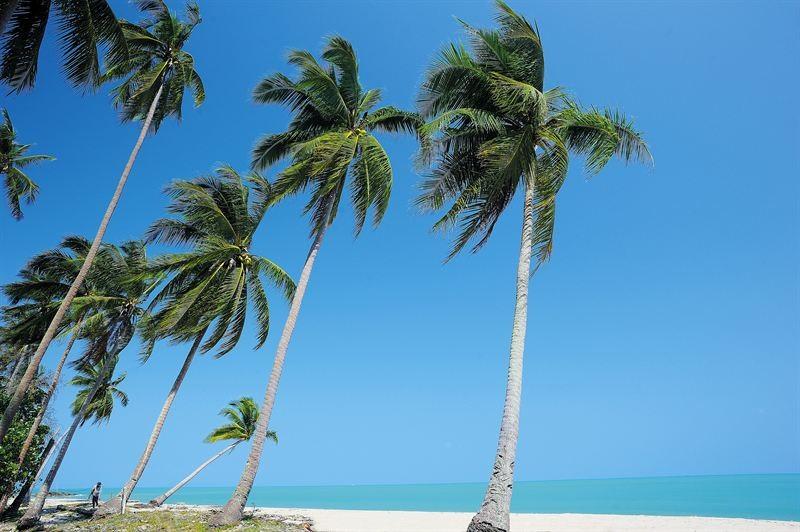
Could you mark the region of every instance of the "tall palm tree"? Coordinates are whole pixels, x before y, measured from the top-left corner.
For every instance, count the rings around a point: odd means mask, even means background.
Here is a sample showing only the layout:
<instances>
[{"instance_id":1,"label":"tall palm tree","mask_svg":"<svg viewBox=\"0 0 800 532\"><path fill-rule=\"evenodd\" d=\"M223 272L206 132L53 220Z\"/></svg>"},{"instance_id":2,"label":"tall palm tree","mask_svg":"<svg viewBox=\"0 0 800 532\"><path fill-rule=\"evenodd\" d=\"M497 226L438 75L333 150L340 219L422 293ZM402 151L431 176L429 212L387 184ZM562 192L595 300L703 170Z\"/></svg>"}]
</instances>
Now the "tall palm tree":
<instances>
[{"instance_id":1,"label":"tall palm tree","mask_svg":"<svg viewBox=\"0 0 800 532\"><path fill-rule=\"evenodd\" d=\"M182 49L196 25L201 21L198 8L194 3L187 6L187 22L183 22L170 12L162 0L141 0L137 3L150 17L138 25L122 21L128 48L127 59L111 64L104 79L126 78L114 91L114 104L120 108L122 120L143 120L142 128L82 266L37 348L30 364L0 421L0 444L16 413L25 391L30 384L53 337L92 265L135 160L148 131L157 131L164 119L170 116L180 118L184 92L188 86L193 90L195 105L200 105L205 98L202 82L194 67L194 58Z\"/></svg>"},{"instance_id":2,"label":"tall palm tree","mask_svg":"<svg viewBox=\"0 0 800 532\"><path fill-rule=\"evenodd\" d=\"M251 397L243 397L231 403L219 413L229 421L211 432L205 441L209 443L214 443L220 441L234 441L208 459L177 484L158 497L150 501L151 506L160 506L170 497L184 486L209 465L225 454L232 452L240 443L250 440L255 431L258 415L258 406ZM268 431L267 438L278 444L277 434L272 431Z\"/></svg>"},{"instance_id":3,"label":"tall palm tree","mask_svg":"<svg viewBox=\"0 0 800 532\"><path fill-rule=\"evenodd\" d=\"M32 87L36 79L39 53L51 11L55 11L63 55L63 68L68 79L72 84L92 87L98 83L101 74L100 61L100 48L106 48L114 60L124 58L127 50L125 40L116 16L106 0L73 1L69 0L0 0L0 81L8 85L16 92Z\"/></svg>"},{"instance_id":4,"label":"tall palm tree","mask_svg":"<svg viewBox=\"0 0 800 532\"><path fill-rule=\"evenodd\" d=\"M258 173L243 177L227 165L218 169L214 176L187 181L175 181L166 191L173 199L167 210L177 217L157 220L147 232L147 240L164 243L191 245L191 251L163 256L155 261L154 269L170 278L151 304L154 314L148 325L150 343L148 353L153 349L152 342L159 338L167 338L175 342L192 342L191 347L166 398L144 450L129 479L120 493L100 507L96 516L120 512L123 501L129 498L149 462L169 411L198 349L205 353L218 346L216 357L224 356L236 346L242 334L249 307L253 307L258 330L256 349L260 348L267 338L270 322L268 299L265 292L262 277L281 290L287 299L291 299L295 288L294 283L285 271L273 262L252 252L253 238L263 218L270 196L269 184ZM210 328L210 335L202 341Z\"/></svg>"},{"instance_id":5,"label":"tall palm tree","mask_svg":"<svg viewBox=\"0 0 800 532\"><path fill-rule=\"evenodd\" d=\"M25 173L21 169L29 165L48 160L54 160L51 155L29 155L25 153L31 148L31 144L19 144L16 140L16 132L7 110L3 108L2 113L3 121L0 125L0 175L4 175L4 185L8 202L11 209L12 216L18 220L22 218L21 201L34 202L39 189L38 185Z\"/></svg>"},{"instance_id":6,"label":"tall palm tree","mask_svg":"<svg viewBox=\"0 0 800 532\"><path fill-rule=\"evenodd\" d=\"M104 395L106 391L119 398L124 397L114 392L112 384L119 383L111 378L121 352L129 344L147 313L144 303L162 278L149 270L146 249L142 242L132 241L119 246L105 245L98 256L97 265L93 275L98 285L97 292L76 299L75 310L84 316L81 336L87 340L82 355L75 363L81 377L80 383L92 382L91 386L83 396L85 401L76 400L73 404L73 422L66 434L57 455L35 499L29 506L19 523L20 528L32 527L38 522L47 496L76 430L91 417L98 421L105 419L112 406Z\"/></svg>"},{"instance_id":7,"label":"tall palm tree","mask_svg":"<svg viewBox=\"0 0 800 532\"><path fill-rule=\"evenodd\" d=\"M435 211L450 205L435 227L439 229L460 228L450 258L474 241L473 252L487 242L496 224L518 190L523 192L522 232L516 282L516 296L505 401L496 456L484 500L468 531L508 531L522 385L522 368L527 316L527 297L532 253L538 265L548 260L552 251L556 196L566 177L570 152L585 156L588 172L597 174L614 155L627 160L652 161L647 146L632 124L618 113L593 108L583 109L558 89L544 90L544 56L538 29L500 0L496 0L499 30L477 29L465 24L472 50L454 44L444 50L427 74L420 97L421 111L431 120L425 128L434 138L426 156L434 168L423 184L420 206Z\"/></svg>"},{"instance_id":8,"label":"tall palm tree","mask_svg":"<svg viewBox=\"0 0 800 532\"><path fill-rule=\"evenodd\" d=\"M253 167L262 169L284 158L290 158L290 165L281 173L274 186L274 202L311 188L311 197L305 208L305 213L311 213L313 238L278 346L265 394L257 429L243 474L232 496L221 513L211 519L218 526L239 521L258 469L286 353L315 260L327 229L335 219L345 186L349 180L356 221L356 234L363 228L369 209L373 207L373 224L377 227L387 210L392 186L392 170L388 156L379 142L372 134L376 131L414 133L422 123L418 115L390 107L375 108L382 96L379 89L363 90L359 82L356 54L351 44L341 36L329 37L322 56L328 65L321 65L308 51L294 51L289 54L289 62L300 70L295 81L280 73L264 78L254 90L254 101L261 103L278 103L286 106L295 114L286 132L266 136L258 141L253 154Z\"/></svg>"}]
</instances>

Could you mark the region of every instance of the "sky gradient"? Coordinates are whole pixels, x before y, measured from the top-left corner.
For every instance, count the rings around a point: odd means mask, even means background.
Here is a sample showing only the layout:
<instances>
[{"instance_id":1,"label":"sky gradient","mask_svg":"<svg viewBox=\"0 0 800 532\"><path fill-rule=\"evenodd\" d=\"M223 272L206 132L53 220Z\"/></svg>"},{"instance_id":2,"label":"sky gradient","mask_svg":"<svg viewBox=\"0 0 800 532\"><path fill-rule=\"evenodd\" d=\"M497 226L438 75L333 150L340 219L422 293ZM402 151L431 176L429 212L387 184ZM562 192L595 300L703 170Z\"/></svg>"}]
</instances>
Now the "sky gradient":
<instances>
[{"instance_id":1,"label":"sky gradient","mask_svg":"<svg viewBox=\"0 0 800 532\"><path fill-rule=\"evenodd\" d=\"M800 472L800 305L798 296L800 140L796 96L800 91L799 3L564 3L515 1L511 5L540 25L546 58L546 87L563 86L585 104L620 108L644 131L657 161L654 170L612 163L600 176L587 180L576 160L560 198L554 257L532 280L517 472L519 480L665 475ZM272 423L281 443L267 447L257 485L456 482L488 479L503 401L522 205L515 201L483 251L443 264L449 241L429 231L434 218L418 214L412 204L419 180L411 162L416 147L412 138L381 136L394 164L395 182L391 205L382 226L354 239L351 209L344 209L322 247L290 349ZM159 134L146 140L106 239L115 242L140 237L151 221L164 214L163 186L172 179L196 177L224 162L246 171L255 138L286 128L287 112L251 103L250 91L265 74L291 71L284 60L289 48L320 51L324 36L339 33L352 41L359 55L362 85L384 89L384 103L412 109L423 72L440 47L464 36L454 15L481 27L493 23L491 2L239 2L199 1L204 19L187 45L206 84L207 102L198 110L186 106L183 123L166 122ZM61 75L51 27L34 91L2 98L23 141L59 159L31 170L43 191L22 222L0 217L0 282L8 282L33 254L55 246L65 234L92 235L138 132L136 125L120 125L105 89L86 96L68 86ZM272 290L273 331L266 345L256 353L253 327L225 358L199 357L188 374L141 485L158 487L176 482L217 448L201 441L220 421L217 412L229 401L248 394L260 402L288 305ZM117 410L108 426L79 430L55 486L121 485L140 454L165 395L189 346L161 343L147 365L138 365L136 344L122 354L130 405ZM310 243L300 198L287 201L268 213L253 248L297 276ZM193 485L230 485L238 479L247 452L244 446L205 471ZM55 402L56 422L66 427L73 388L62 385ZM137 18L130 4L111 0L121 17ZM44 362L51 368L63 344L53 345Z\"/></svg>"}]
</instances>

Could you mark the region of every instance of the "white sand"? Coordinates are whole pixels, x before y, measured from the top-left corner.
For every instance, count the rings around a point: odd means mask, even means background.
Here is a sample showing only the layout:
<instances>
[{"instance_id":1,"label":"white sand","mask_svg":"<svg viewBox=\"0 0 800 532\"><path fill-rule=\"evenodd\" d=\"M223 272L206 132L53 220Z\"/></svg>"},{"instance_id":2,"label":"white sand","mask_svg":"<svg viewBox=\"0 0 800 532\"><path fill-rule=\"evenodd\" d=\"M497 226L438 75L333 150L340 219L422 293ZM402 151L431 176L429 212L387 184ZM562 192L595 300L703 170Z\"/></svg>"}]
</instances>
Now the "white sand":
<instances>
[{"instance_id":1,"label":"white sand","mask_svg":"<svg viewBox=\"0 0 800 532\"><path fill-rule=\"evenodd\" d=\"M800 532L800 522L700 517L642 516L575 514L512 514L512 532L638 532L647 531L670 532ZM302 515L313 519L315 532L464 532L472 516L470 513L440 512L292 509L259 508L257 512L283 516Z\"/></svg>"},{"instance_id":2,"label":"white sand","mask_svg":"<svg viewBox=\"0 0 800 532\"><path fill-rule=\"evenodd\" d=\"M800 532L800 522L706 517L611 515L589 514L511 514L512 532L753 532ZM255 513L261 516L271 515L282 518L288 522L302 523L312 519L315 532L464 532L473 514L469 513L443 512L341 510L247 507L246 513ZM211 511L220 507L205 505L165 504L162 509ZM43 520L43 524L53 526L62 521L56 514L49 514ZM63 498L47 500L46 508L66 502ZM137 508L138 504L132 504L131 511L152 511L152 508ZM7 530L1 524L0 530Z\"/></svg>"}]
</instances>

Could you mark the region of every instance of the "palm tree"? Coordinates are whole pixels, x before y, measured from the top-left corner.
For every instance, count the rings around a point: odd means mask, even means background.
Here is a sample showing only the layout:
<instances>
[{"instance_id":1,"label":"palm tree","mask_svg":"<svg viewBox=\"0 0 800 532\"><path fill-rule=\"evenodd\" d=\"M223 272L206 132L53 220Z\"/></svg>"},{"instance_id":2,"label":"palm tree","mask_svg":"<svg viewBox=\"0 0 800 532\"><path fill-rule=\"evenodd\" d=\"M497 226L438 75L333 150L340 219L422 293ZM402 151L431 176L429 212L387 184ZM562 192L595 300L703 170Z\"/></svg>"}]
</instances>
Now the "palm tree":
<instances>
[{"instance_id":1,"label":"palm tree","mask_svg":"<svg viewBox=\"0 0 800 532\"><path fill-rule=\"evenodd\" d=\"M165 118L174 116L180 119L184 92L188 86L193 90L195 105L200 105L204 99L203 85L194 67L194 58L182 49L200 19L198 7L192 3L187 6L188 22L184 23L171 13L162 0L140 0L139 5L150 17L138 25L122 21L129 53L126 59L112 64L104 79L126 78L114 91L114 104L120 108L123 121L143 119L142 128L82 266L39 344L25 373L0 422L0 444L20 404L25 391L30 384L53 337L86 276L94 260L139 150L148 131L156 132Z\"/></svg>"},{"instance_id":2,"label":"palm tree","mask_svg":"<svg viewBox=\"0 0 800 532\"><path fill-rule=\"evenodd\" d=\"M9 85L15 93L34 86L37 72L39 52L51 11L55 11L63 54L63 68L69 81L75 85L95 86L100 78L100 48L106 48L111 57L118 60L125 57L127 48L123 34L113 11L106 0L77 1L61 0L0 0L0 38L4 42L0 51L0 81Z\"/></svg>"},{"instance_id":3,"label":"palm tree","mask_svg":"<svg viewBox=\"0 0 800 532\"><path fill-rule=\"evenodd\" d=\"M373 207L373 224L377 226L386 212L392 187L392 171L389 158L373 132L415 132L422 122L416 114L389 107L374 110L382 94L379 89L363 90L358 79L358 64L353 46L341 36L328 38L322 57L328 64L322 66L308 51L292 51L288 61L300 71L295 81L280 73L264 78L254 90L254 101L261 103L278 103L286 106L295 114L287 131L264 137L258 141L253 154L253 166L260 170L288 157L292 162L280 175L274 186L274 202L311 188L311 197L305 208L305 213L311 213L313 238L278 346L262 406L257 429L244 471L235 491L223 510L212 518L213 524L222 525L239 521L258 469L269 422L287 350L313 266L327 229L335 219L345 186L349 180L356 221L356 235L363 228L369 209Z\"/></svg>"},{"instance_id":4,"label":"palm tree","mask_svg":"<svg viewBox=\"0 0 800 532\"><path fill-rule=\"evenodd\" d=\"M65 437L50 469L36 497L30 504L18 523L17 529L32 528L38 524L46 498L75 433L85 422L92 420L94 424L107 421L112 413L115 398L119 400L122 406L127 406L128 398L117 386L125 379L125 374L111 378L119 358L118 355L107 354L106 358L98 362L81 366L70 383L80 387L75 399L71 406L73 421Z\"/></svg>"},{"instance_id":5,"label":"palm tree","mask_svg":"<svg viewBox=\"0 0 800 532\"><path fill-rule=\"evenodd\" d=\"M162 278L149 270L145 245L140 241L132 241L119 246L105 245L98 256L97 267L93 275L97 285L97 292L76 299L75 311L84 316L81 337L87 340L82 356L74 363L79 373L79 380L75 383L86 386L78 395L84 399L77 398L73 405L73 422L66 434L52 466L35 499L29 506L19 524L20 529L33 526L38 522L47 496L76 430L91 417L96 422L106 419L111 412L113 401L109 401L108 393L120 399L124 406L128 399L114 390L119 381L111 378L121 352L131 341L137 329L144 320L147 311L143 305Z\"/></svg>"},{"instance_id":6,"label":"palm tree","mask_svg":"<svg viewBox=\"0 0 800 532\"><path fill-rule=\"evenodd\" d=\"M77 416L84 404L88 405L80 419L80 426L91 420L94 425L108 421L113 410L115 398L125 408L129 401L127 395L118 388L126 376L125 372L115 378L107 377L103 379L100 374L103 370L103 364L87 364L80 367L70 383L79 389L71 405L71 412L73 416ZM89 401L89 395L97 382L102 383Z\"/></svg>"},{"instance_id":7,"label":"palm tree","mask_svg":"<svg viewBox=\"0 0 800 532\"><path fill-rule=\"evenodd\" d=\"M281 290L287 299L291 299L295 286L288 274L271 260L254 254L251 250L254 235L262 220L269 200L269 183L257 173L243 178L232 168L226 166L218 169L214 176L175 182L165 190L173 199L167 210L178 217L157 220L148 231L146 237L148 241L193 246L188 252L167 255L155 260L154 269L170 278L151 304L154 314L148 322L149 338L148 355L156 338L167 338L175 342L192 342L189 352L166 398L141 457L120 494L103 504L96 515L101 516L119 512L139 481L151 457L167 416L197 351L207 352L219 345L216 357L224 356L236 346L242 334L249 306L253 307L258 329L257 349L261 347L267 338L270 322L268 301L262 281L262 276ZM208 329L211 334L202 342Z\"/></svg>"},{"instance_id":8,"label":"palm tree","mask_svg":"<svg viewBox=\"0 0 800 532\"><path fill-rule=\"evenodd\" d=\"M64 239L59 248L42 253L36 256L20 271L18 280L3 287L3 291L11 304L3 309L3 317L8 325L5 331L4 340L11 343L34 343L40 339L60 302L80 268L91 243L83 237L70 236ZM65 326L62 334L69 334L69 339L52 375L37 415L30 428L17 458L18 464L23 463L58 385L63 367L74 344L80 335L82 328L82 316L72 315L61 324ZM90 275L76 298L79 307L84 302L83 298L90 293L95 282Z\"/></svg>"},{"instance_id":9,"label":"palm tree","mask_svg":"<svg viewBox=\"0 0 800 532\"><path fill-rule=\"evenodd\" d=\"M177 484L158 497L150 501L151 506L161 506L165 501L189 482L206 467L223 455L231 452L242 442L250 440L255 431L258 415L258 406L251 397L244 397L229 403L228 407L224 408L219 414L226 418L229 422L217 428L206 438L205 442L212 443L220 441L234 441L204 462L191 473ZM267 438L278 444L277 434L272 431L268 431Z\"/></svg>"},{"instance_id":10,"label":"palm tree","mask_svg":"<svg viewBox=\"0 0 800 532\"><path fill-rule=\"evenodd\" d=\"M549 259L552 250L556 196L566 177L569 152L585 156L588 172L597 174L613 156L650 162L650 153L640 134L633 129L631 122L615 112L582 108L558 89L543 91L544 55L538 30L501 0L497 0L499 30L476 29L464 24L471 40L471 50L455 44L445 49L427 74L420 96L421 111L431 120L424 129L434 137L426 158L433 164L432 174L425 180L419 203L424 209L438 210L450 204L444 215L434 226L438 229L460 228L450 258L472 242L474 252L487 242L496 224L519 189L524 193L521 240L516 282L516 297L505 400L497 451L487 491L480 510L470 523L468 531L508 531L521 395L523 355L527 316L527 297L532 253L538 266Z\"/></svg>"},{"instance_id":11,"label":"palm tree","mask_svg":"<svg viewBox=\"0 0 800 532\"><path fill-rule=\"evenodd\" d=\"M37 184L20 169L29 165L55 158L48 155L27 155L26 153L30 148L31 144L20 144L16 142L16 132L7 110L2 109L3 122L0 126L0 175L4 175L4 183L7 198L13 217L18 220L22 218L21 200L31 203L35 201L39 188Z\"/></svg>"}]
</instances>

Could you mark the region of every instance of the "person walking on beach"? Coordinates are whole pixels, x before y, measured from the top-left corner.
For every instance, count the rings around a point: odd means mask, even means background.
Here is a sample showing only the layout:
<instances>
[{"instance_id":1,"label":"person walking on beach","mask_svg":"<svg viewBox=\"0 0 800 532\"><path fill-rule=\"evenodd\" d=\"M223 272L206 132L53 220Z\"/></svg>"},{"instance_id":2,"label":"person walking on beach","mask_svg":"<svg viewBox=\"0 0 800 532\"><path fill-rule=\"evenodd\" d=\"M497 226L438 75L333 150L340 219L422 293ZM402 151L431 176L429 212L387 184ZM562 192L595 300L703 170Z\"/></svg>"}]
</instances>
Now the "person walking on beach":
<instances>
[{"instance_id":1,"label":"person walking on beach","mask_svg":"<svg viewBox=\"0 0 800 532\"><path fill-rule=\"evenodd\" d=\"M98 506L101 492L102 484L101 482L97 482L97 483L92 489L90 493L90 497L92 502L92 510Z\"/></svg>"}]
</instances>

